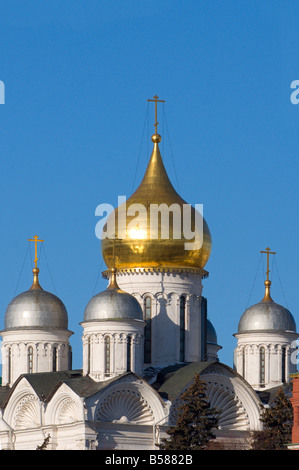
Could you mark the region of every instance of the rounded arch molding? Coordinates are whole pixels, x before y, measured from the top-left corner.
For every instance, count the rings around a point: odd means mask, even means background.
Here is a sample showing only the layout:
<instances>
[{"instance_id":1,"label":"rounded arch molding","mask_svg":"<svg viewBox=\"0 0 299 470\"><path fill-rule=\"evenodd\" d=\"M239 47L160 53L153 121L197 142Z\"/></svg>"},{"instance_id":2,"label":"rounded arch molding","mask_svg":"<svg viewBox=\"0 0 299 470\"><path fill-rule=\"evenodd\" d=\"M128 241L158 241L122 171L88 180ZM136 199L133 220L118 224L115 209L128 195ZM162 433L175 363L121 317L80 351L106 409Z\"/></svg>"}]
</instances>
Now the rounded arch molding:
<instances>
[{"instance_id":1,"label":"rounded arch molding","mask_svg":"<svg viewBox=\"0 0 299 470\"><path fill-rule=\"evenodd\" d=\"M97 421L120 423L128 423L153 425L153 424L166 418L165 408L159 396L148 386L142 380L134 383L125 382L115 384L100 394L97 400L93 418Z\"/></svg>"},{"instance_id":2,"label":"rounded arch molding","mask_svg":"<svg viewBox=\"0 0 299 470\"><path fill-rule=\"evenodd\" d=\"M206 384L206 394L212 408L215 408L221 412L219 419L219 430L253 431L261 429L260 415L260 401L255 393L243 378L232 371L230 373L229 368L217 371L217 365L212 373L213 366L209 373L204 372L200 376L201 380ZM179 395L174 401L170 409L169 422L174 425L178 416L178 408L181 402ZM191 381L182 392L189 388L193 381Z\"/></svg>"},{"instance_id":3,"label":"rounded arch molding","mask_svg":"<svg viewBox=\"0 0 299 470\"><path fill-rule=\"evenodd\" d=\"M19 400L14 409L11 421L12 427L17 430L32 428L38 427L40 423L40 407L39 400L34 393L25 393Z\"/></svg>"}]
</instances>

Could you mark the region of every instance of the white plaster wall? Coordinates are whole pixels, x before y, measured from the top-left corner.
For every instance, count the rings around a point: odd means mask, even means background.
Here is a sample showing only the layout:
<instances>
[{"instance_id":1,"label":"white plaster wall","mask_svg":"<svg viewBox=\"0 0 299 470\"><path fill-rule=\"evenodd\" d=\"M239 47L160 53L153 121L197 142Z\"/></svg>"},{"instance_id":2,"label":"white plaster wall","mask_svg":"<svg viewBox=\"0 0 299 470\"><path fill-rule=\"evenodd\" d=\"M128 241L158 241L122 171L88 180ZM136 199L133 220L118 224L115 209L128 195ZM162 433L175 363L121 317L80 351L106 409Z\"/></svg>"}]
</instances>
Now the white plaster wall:
<instances>
[{"instance_id":1,"label":"white plaster wall","mask_svg":"<svg viewBox=\"0 0 299 470\"><path fill-rule=\"evenodd\" d=\"M282 348L286 348L286 363L285 372L286 382L290 382L290 374L296 371L297 366L294 362L296 348L295 341L299 335L289 332L256 332L252 333L234 334L238 341L235 351L235 367L238 373L244 377L255 390L265 389L281 385L282 383ZM265 347L265 384L260 384L260 348ZM245 359L245 372L243 366ZM243 358L243 350L245 354L245 358Z\"/></svg>"},{"instance_id":2,"label":"white plaster wall","mask_svg":"<svg viewBox=\"0 0 299 470\"><path fill-rule=\"evenodd\" d=\"M183 294L186 299L185 328L185 362L196 362L201 360L201 307L202 279L200 273L184 272L177 272L151 271L143 270L145 271L117 272L117 281L120 288L135 296L144 311L144 299L149 295L152 300L152 361L150 365L157 365L161 364L165 365L180 362L180 298Z\"/></svg>"},{"instance_id":3,"label":"white plaster wall","mask_svg":"<svg viewBox=\"0 0 299 470\"><path fill-rule=\"evenodd\" d=\"M31 345L33 349L33 372L49 372L53 371L53 348L57 347L57 370L69 370L69 359L71 348L69 342L69 338L72 332L65 330L53 330L49 331L43 330L8 330L1 332L3 342L1 350L2 354L2 385L13 384L21 374L28 373L28 349ZM11 351L11 372L9 375L9 348Z\"/></svg>"},{"instance_id":4,"label":"white plaster wall","mask_svg":"<svg viewBox=\"0 0 299 470\"><path fill-rule=\"evenodd\" d=\"M83 375L89 375L95 380L107 380L114 376L119 375L127 371L127 346L128 338L131 337L131 371L141 375L143 368L143 338L144 322L136 320L124 320L122 321L90 321L81 323L84 329L83 334ZM108 335L110 339L110 375L105 375L105 338Z\"/></svg>"}]
</instances>

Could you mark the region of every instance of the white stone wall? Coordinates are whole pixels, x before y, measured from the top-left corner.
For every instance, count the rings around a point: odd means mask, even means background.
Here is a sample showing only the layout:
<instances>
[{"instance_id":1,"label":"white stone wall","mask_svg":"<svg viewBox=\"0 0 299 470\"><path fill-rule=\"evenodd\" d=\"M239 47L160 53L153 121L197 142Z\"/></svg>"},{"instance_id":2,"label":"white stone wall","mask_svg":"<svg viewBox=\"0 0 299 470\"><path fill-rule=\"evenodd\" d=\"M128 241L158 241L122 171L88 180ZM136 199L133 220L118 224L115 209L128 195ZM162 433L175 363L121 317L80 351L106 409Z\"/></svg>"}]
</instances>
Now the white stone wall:
<instances>
[{"instance_id":1,"label":"white stone wall","mask_svg":"<svg viewBox=\"0 0 299 470\"><path fill-rule=\"evenodd\" d=\"M127 348L129 336L131 343L131 371L141 375L143 368L143 347L144 349L143 336L144 322L136 320L120 321L90 321L81 323L84 329L83 336L83 375L89 375L95 380L107 380L114 376L122 374L127 371ZM110 340L110 374L105 373L105 339L108 336Z\"/></svg>"},{"instance_id":2,"label":"white stone wall","mask_svg":"<svg viewBox=\"0 0 299 470\"><path fill-rule=\"evenodd\" d=\"M152 319L151 323L152 331L152 360L151 365L157 365L161 364L165 365L180 362L180 297L184 295L186 299L185 320L185 362L196 362L201 360L201 307L202 279L200 274L189 272L180 273L172 272L143 270L145 271L117 272L117 282L121 289L135 296L144 311L144 304L146 296L150 296L152 300Z\"/></svg>"},{"instance_id":3,"label":"white stone wall","mask_svg":"<svg viewBox=\"0 0 299 470\"><path fill-rule=\"evenodd\" d=\"M28 355L29 347L32 347L32 372L53 372L53 351L56 347L56 370L68 370L70 367L70 355L71 347L69 344L69 338L72 332L65 330L53 330L49 331L31 329L33 330L7 330L1 332L3 342L1 350L2 354L2 385L12 385L18 378L22 374L29 373Z\"/></svg>"},{"instance_id":4,"label":"white stone wall","mask_svg":"<svg viewBox=\"0 0 299 470\"><path fill-rule=\"evenodd\" d=\"M290 375L296 371L297 365L294 360L296 357L296 346L295 341L299 335L294 333L282 332L256 332L252 333L234 334L238 341L235 351L235 367L237 372L244 377L255 390L262 390L273 387L279 386L283 383L282 379L283 367L283 348L285 348L285 381L290 382ZM264 346L265 354L265 383L261 384L260 379L260 349Z\"/></svg>"}]
</instances>

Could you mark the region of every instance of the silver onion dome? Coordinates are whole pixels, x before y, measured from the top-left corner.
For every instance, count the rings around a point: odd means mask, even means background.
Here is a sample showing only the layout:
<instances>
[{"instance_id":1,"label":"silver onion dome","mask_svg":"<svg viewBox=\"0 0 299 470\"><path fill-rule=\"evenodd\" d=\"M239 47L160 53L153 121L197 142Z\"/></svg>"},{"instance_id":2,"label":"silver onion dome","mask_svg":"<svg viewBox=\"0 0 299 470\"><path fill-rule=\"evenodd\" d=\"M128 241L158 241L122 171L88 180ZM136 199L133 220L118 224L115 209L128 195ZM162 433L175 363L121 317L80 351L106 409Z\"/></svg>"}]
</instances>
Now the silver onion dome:
<instances>
[{"instance_id":1,"label":"silver onion dome","mask_svg":"<svg viewBox=\"0 0 299 470\"><path fill-rule=\"evenodd\" d=\"M8 306L5 314L4 325L5 329L23 328L64 329L68 329L68 320L66 308L60 299L53 294L43 290L29 290L20 294L12 300Z\"/></svg>"},{"instance_id":2,"label":"silver onion dome","mask_svg":"<svg viewBox=\"0 0 299 470\"><path fill-rule=\"evenodd\" d=\"M68 317L66 309L62 301L55 295L42 289L39 284L38 279L38 274L39 270L36 267L33 271L34 275L34 281L32 287L28 290L18 295L11 301L6 310L4 321L4 326L5 330L10 329L36 328L41 329L68 329Z\"/></svg>"},{"instance_id":3,"label":"silver onion dome","mask_svg":"<svg viewBox=\"0 0 299 470\"><path fill-rule=\"evenodd\" d=\"M84 321L132 320L143 320L143 313L140 305L136 298L130 294L120 289L116 282L115 270L112 267L111 272L111 277L109 286L105 291L101 292L93 297L92 298L87 305L84 314Z\"/></svg>"},{"instance_id":4,"label":"silver onion dome","mask_svg":"<svg viewBox=\"0 0 299 470\"><path fill-rule=\"evenodd\" d=\"M217 336L216 331L213 325L209 319L207 319L207 343L212 344L217 344Z\"/></svg>"},{"instance_id":5,"label":"silver onion dome","mask_svg":"<svg viewBox=\"0 0 299 470\"><path fill-rule=\"evenodd\" d=\"M238 326L238 333L241 333L257 331L285 331L296 332L296 324L293 316L289 310L271 300L264 300L250 307L243 313Z\"/></svg>"}]
</instances>

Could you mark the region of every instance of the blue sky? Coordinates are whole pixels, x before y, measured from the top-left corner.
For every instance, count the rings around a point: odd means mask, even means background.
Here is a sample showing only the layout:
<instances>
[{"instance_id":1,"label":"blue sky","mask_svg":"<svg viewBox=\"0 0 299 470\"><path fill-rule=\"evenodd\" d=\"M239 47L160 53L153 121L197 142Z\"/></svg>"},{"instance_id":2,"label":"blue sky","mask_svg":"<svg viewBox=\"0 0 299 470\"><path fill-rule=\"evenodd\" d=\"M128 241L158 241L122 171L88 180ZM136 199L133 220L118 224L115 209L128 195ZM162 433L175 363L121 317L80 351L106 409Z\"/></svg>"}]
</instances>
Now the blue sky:
<instances>
[{"instance_id":1,"label":"blue sky","mask_svg":"<svg viewBox=\"0 0 299 470\"><path fill-rule=\"evenodd\" d=\"M84 309L91 296L107 286L100 274L105 268L101 257L100 242L95 235L95 207L103 202L116 206L118 195L130 195L142 178L151 150L150 137L153 131L154 109L150 107L147 121L147 99L157 94L166 101L160 118L161 149L168 174L181 196L191 204L201 204L213 238L213 250L206 268L211 275L204 282L204 294L208 299L208 314L217 331L219 343L223 346L220 356L221 361L231 366L238 322L246 306L262 300L264 272L259 252L269 246L277 252L275 268L271 273L273 299L290 308L299 326L298 251L298 188L299 106L291 103L291 81L299 79L299 6L297 1L285 1L117 0L52 0L0 1L0 79L5 85L5 104L0 106L0 143L1 245L0 321L2 326L6 307L14 295L31 287L33 248L29 257L27 239L37 234L46 240L40 258L40 281L44 289L55 292L66 305L69 316L69 327L75 334L71 340L74 352L73 367L82 367L81 325Z\"/></svg>"}]
</instances>

